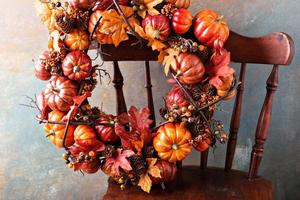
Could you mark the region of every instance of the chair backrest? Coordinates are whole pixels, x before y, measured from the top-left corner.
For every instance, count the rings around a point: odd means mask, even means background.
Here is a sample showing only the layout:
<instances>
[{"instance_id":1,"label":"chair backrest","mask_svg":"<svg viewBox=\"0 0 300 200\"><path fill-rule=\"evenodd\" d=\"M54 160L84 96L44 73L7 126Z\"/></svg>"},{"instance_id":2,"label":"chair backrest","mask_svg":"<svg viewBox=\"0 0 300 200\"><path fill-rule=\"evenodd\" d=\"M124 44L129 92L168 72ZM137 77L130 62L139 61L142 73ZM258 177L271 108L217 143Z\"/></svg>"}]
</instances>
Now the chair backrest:
<instances>
[{"instance_id":1,"label":"chair backrest","mask_svg":"<svg viewBox=\"0 0 300 200\"><path fill-rule=\"evenodd\" d=\"M250 179L256 177L257 173L263 154L265 141L267 138L271 117L273 97L278 85L278 65L289 65L293 58L295 49L293 41L291 37L284 33L275 32L263 37L255 38L250 38L231 32L230 36L225 46L231 53L232 61L241 63L241 67L239 79L240 84L237 89L237 93L231 119L229 139L227 147L225 166L225 170L229 171L232 166L235 151L238 132L240 124L240 120L242 108L243 91L245 86L246 68L247 63L264 64L273 65L273 68L267 80L267 92L265 98L258 121L255 137L255 143L252 150L251 159L248 176ZM135 41L133 38L122 43L117 49L111 45L101 45L102 56L104 61L113 61L114 69L113 83L116 90L117 106L117 113L119 114L127 111L126 104L122 88L123 86L123 77L118 65L118 61L145 61L145 87L147 90L148 102L148 106L151 112L151 117L154 121L152 126L155 126L155 115L153 99L149 61L157 60L158 52L154 52L148 47L139 48L131 45ZM201 169L207 168L208 150L201 153Z\"/></svg>"}]
</instances>

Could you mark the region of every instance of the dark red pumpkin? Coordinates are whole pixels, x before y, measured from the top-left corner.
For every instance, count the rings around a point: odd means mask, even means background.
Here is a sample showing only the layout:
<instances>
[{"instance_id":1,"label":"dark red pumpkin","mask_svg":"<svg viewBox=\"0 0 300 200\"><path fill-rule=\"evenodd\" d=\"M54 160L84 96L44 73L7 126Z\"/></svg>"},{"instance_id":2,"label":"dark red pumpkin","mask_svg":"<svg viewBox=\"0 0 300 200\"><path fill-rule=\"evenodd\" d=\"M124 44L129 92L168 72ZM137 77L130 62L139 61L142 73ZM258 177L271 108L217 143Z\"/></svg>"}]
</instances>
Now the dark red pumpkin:
<instances>
[{"instance_id":1,"label":"dark red pumpkin","mask_svg":"<svg viewBox=\"0 0 300 200\"><path fill-rule=\"evenodd\" d=\"M64 77L58 76L54 76L47 85L44 93L46 102L49 107L53 110L58 111L69 111L71 105L73 105L73 97L77 96L78 90L78 86L72 81Z\"/></svg>"},{"instance_id":2,"label":"dark red pumpkin","mask_svg":"<svg viewBox=\"0 0 300 200\"><path fill-rule=\"evenodd\" d=\"M69 79L79 81L84 79L91 75L92 67L92 62L90 58L85 52L81 51L73 51L67 55L63 61L62 66L62 68L64 75L68 77Z\"/></svg>"},{"instance_id":3,"label":"dark red pumpkin","mask_svg":"<svg viewBox=\"0 0 300 200\"><path fill-rule=\"evenodd\" d=\"M100 0L102 1L98 1L95 6L94 5L93 11L98 10L102 11L106 10L109 6L113 4L113 0ZM128 0L119 0L118 3L120 5L126 6L128 4Z\"/></svg>"},{"instance_id":4,"label":"dark red pumpkin","mask_svg":"<svg viewBox=\"0 0 300 200\"><path fill-rule=\"evenodd\" d=\"M174 32L178 34L183 34L187 32L190 28L191 27L193 18L191 12L185 9L178 9L174 14L172 18L172 27Z\"/></svg>"},{"instance_id":5,"label":"dark red pumpkin","mask_svg":"<svg viewBox=\"0 0 300 200\"><path fill-rule=\"evenodd\" d=\"M38 62L35 66L35 68L34 73L36 78L40 80L49 80L51 78L51 74L50 74L49 70L46 69L46 63L45 63L48 58L49 58L49 53L51 52L47 51L44 51L39 57Z\"/></svg>"},{"instance_id":6,"label":"dark red pumpkin","mask_svg":"<svg viewBox=\"0 0 300 200\"><path fill-rule=\"evenodd\" d=\"M113 143L117 141L118 141L119 137L116 134L114 130L114 127L109 125L98 125L94 127L96 128L95 129L97 134L101 140L102 142L107 143ZM114 122L115 117L111 115L106 115L108 116L101 117L96 121L99 123L104 123L113 124Z\"/></svg>"},{"instance_id":7,"label":"dark red pumpkin","mask_svg":"<svg viewBox=\"0 0 300 200\"><path fill-rule=\"evenodd\" d=\"M191 53L182 53L177 56L176 61L177 59L177 64L176 68L172 65L172 69L178 76L179 74L179 81L183 84L194 84L198 83L203 80L202 79L205 72L205 67L202 62L200 58L196 55Z\"/></svg>"},{"instance_id":8,"label":"dark red pumpkin","mask_svg":"<svg viewBox=\"0 0 300 200\"><path fill-rule=\"evenodd\" d=\"M75 9L82 10L88 10L94 6L95 4L95 0L68 0L70 6Z\"/></svg>"},{"instance_id":9,"label":"dark red pumpkin","mask_svg":"<svg viewBox=\"0 0 300 200\"><path fill-rule=\"evenodd\" d=\"M101 165L99 160L97 159L93 159L95 160L85 162L82 164L81 169L82 170L86 173L90 174L95 173L98 171Z\"/></svg>"},{"instance_id":10,"label":"dark red pumpkin","mask_svg":"<svg viewBox=\"0 0 300 200\"><path fill-rule=\"evenodd\" d=\"M143 19L142 24L142 25L147 36L148 36L153 39L164 40L170 35L171 31L169 22L168 18L164 15L160 14L161 15L156 15L154 16L148 15Z\"/></svg>"},{"instance_id":11,"label":"dark red pumpkin","mask_svg":"<svg viewBox=\"0 0 300 200\"><path fill-rule=\"evenodd\" d=\"M158 160L155 165L156 166L159 168L160 172L161 178L157 178L151 177L151 179L155 185L156 184L163 182L170 182L175 180L177 172L177 168L175 163L171 163L167 161L163 160Z\"/></svg>"},{"instance_id":12,"label":"dark red pumpkin","mask_svg":"<svg viewBox=\"0 0 300 200\"><path fill-rule=\"evenodd\" d=\"M183 8L187 9L190 5L190 0L175 0L175 6L178 8Z\"/></svg>"},{"instance_id":13,"label":"dark red pumpkin","mask_svg":"<svg viewBox=\"0 0 300 200\"><path fill-rule=\"evenodd\" d=\"M169 110L172 110L173 105L179 106L177 107L179 108L185 107L187 108L190 104L190 102L188 100L185 96L185 95L182 91L178 85L174 85L173 87L167 95L166 98L166 104Z\"/></svg>"},{"instance_id":14,"label":"dark red pumpkin","mask_svg":"<svg viewBox=\"0 0 300 200\"><path fill-rule=\"evenodd\" d=\"M229 29L227 24L223 17L216 12L212 10L203 10L196 14L194 18L193 26L194 30L194 34L198 41L210 47L214 47L214 42L219 39L225 43L229 36Z\"/></svg>"}]
</instances>

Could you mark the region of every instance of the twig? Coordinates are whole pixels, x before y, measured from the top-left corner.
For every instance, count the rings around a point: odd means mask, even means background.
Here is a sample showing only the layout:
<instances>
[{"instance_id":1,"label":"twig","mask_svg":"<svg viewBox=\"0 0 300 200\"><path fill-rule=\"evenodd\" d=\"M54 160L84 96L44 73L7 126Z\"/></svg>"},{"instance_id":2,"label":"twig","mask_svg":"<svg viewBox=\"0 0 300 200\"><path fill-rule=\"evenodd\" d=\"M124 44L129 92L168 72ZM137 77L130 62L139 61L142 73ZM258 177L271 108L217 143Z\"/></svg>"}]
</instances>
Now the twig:
<instances>
[{"instance_id":1,"label":"twig","mask_svg":"<svg viewBox=\"0 0 300 200\"><path fill-rule=\"evenodd\" d=\"M70 120L69 124L72 125L84 125L95 126L99 125L108 126L114 126L113 124L109 123L103 123L93 122L77 121L72 121ZM68 122L58 121L51 121L45 120L38 118L36 118L39 123L58 124L56 125L66 125L67 123Z\"/></svg>"}]
</instances>

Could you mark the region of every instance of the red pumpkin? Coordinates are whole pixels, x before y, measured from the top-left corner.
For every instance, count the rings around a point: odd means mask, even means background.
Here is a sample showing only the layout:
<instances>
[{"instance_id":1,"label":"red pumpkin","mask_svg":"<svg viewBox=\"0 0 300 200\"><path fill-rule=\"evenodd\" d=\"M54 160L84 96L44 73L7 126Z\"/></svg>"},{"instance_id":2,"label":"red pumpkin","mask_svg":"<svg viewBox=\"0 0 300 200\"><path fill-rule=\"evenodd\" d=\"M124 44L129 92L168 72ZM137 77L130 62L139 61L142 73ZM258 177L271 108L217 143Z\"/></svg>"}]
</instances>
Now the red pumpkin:
<instances>
[{"instance_id":1,"label":"red pumpkin","mask_svg":"<svg viewBox=\"0 0 300 200\"><path fill-rule=\"evenodd\" d=\"M94 33L93 32L93 31L98 21L102 15L102 11L98 10L94 11L90 17L88 29L91 35L93 33L93 39L95 39L101 44L113 44L111 35L105 34L100 32L99 29L101 26L101 19Z\"/></svg>"},{"instance_id":2,"label":"red pumpkin","mask_svg":"<svg viewBox=\"0 0 300 200\"><path fill-rule=\"evenodd\" d=\"M203 10L196 14L194 18L193 29L194 27L194 34L198 41L210 47L214 46L215 41L219 39L225 43L229 36L229 29L227 24L223 17L216 12L212 10Z\"/></svg>"},{"instance_id":3,"label":"red pumpkin","mask_svg":"<svg viewBox=\"0 0 300 200\"><path fill-rule=\"evenodd\" d=\"M182 8L186 9L189 8L190 4L190 0L175 0L175 6L178 8Z\"/></svg>"},{"instance_id":4,"label":"red pumpkin","mask_svg":"<svg viewBox=\"0 0 300 200\"><path fill-rule=\"evenodd\" d=\"M174 85L173 87L167 95L166 98L166 104L169 110L172 110L173 105L175 105L179 107L177 108L187 107L191 104L190 103L188 100L185 96L185 95L182 91L178 85Z\"/></svg>"},{"instance_id":5,"label":"red pumpkin","mask_svg":"<svg viewBox=\"0 0 300 200\"><path fill-rule=\"evenodd\" d=\"M194 84L198 83L203 80L202 79L205 72L205 68L200 58L194 54L190 53L182 53L175 59L177 60L177 64L176 68L172 65L172 70L177 74L179 75L179 81L183 84Z\"/></svg>"},{"instance_id":6,"label":"red pumpkin","mask_svg":"<svg viewBox=\"0 0 300 200\"><path fill-rule=\"evenodd\" d=\"M49 53L51 52L47 51L44 51L39 57L38 63L35 65L35 69L34 73L37 79L42 80L49 80L51 78L51 74L50 74L49 70L46 69L46 65L45 63L48 58L49 58Z\"/></svg>"},{"instance_id":7,"label":"red pumpkin","mask_svg":"<svg viewBox=\"0 0 300 200\"><path fill-rule=\"evenodd\" d=\"M95 0L68 0L70 6L75 9L82 10L88 10L94 6L95 4Z\"/></svg>"},{"instance_id":8,"label":"red pumpkin","mask_svg":"<svg viewBox=\"0 0 300 200\"><path fill-rule=\"evenodd\" d=\"M60 148L64 147L63 146L63 138L66 127L66 125L58 124L54 124L46 123L44 127L44 130L46 135L50 140L53 144ZM57 111L53 111L49 113L48 117L48 121L55 122L61 122L63 118L65 115L65 113ZM65 144L67 147L71 146L74 142L74 134L75 126L69 125L67 134L65 142Z\"/></svg>"},{"instance_id":9,"label":"red pumpkin","mask_svg":"<svg viewBox=\"0 0 300 200\"><path fill-rule=\"evenodd\" d=\"M69 79L79 81L84 79L91 75L92 67L92 62L90 58L85 52L81 51L73 51L67 55L63 61L62 66L62 68L64 75L68 77Z\"/></svg>"},{"instance_id":10,"label":"red pumpkin","mask_svg":"<svg viewBox=\"0 0 300 200\"><path fill-rule=\"evenodd\" d=\"M96 128L95 129L97 134L102 142L107 143L113 143L117 141L118 141L119 137L116 134L113 126L105 125L98 125L94 127ZM98 123L114 123L114 121L113 121L115 117L111 115L107 115L107 116L102 117L97 120Z\"/></svg>"},{"instance_id":11,"label":"red pumpkin","mask_svg":"<svg viewBox=\"0 0 300 200\"><path fill-rule=\"evenodd\" d=\"M151 176L151 179L154 184L157 184L163 182L170 182L175 180L177 172L177 168L175 163L171 163L164 160L158 160L155 165L160 171L161 178L155 178Z\"/></svg>"},{"instance_id":12,"label":"red pumpkin","mask_svg":"<svg viewBox=\"0 0 300 200\"><path fill-rule=\"evenodd\" d=\"M78 125L74 132L74 138L76 142L78 141L82 143L83 141L85 145L88 145L93 146L93 143L94 145L96 140L97 142L97 137L95 132L93 128L89 126L85 125Z\"/></svg>"},{"instance_id":13,"label":"red pumpkin","mask_svg":"<svg viewBox=\"0 0 300 200\"><path fill-rule=\"evenodd\" d=\"M113 0L100 0L102 1L98 1L93 9L93 11L97 10L104 11L111 5L113 4ZM128 0L119 0L118 3L120 5L126 6L128 4Z\"/></svg>"},{"instance_id":14,"label":"red pumpkin","mask_svg":"<svg viewBox=\"0 0 300 200\"><path fill-rule=\"evenodd\" d=\"M189 28L191 27L193 18L191 12L185 9L178 9L174 14L172 18L172 27L175 33L179 34L183 34L187 32L188 32Z\"/></svg>"},{"instance_id":15,"label":"red pumpkin","mask_svg":"<svg viewBox=\"0 0 300 200\"><path fill-rule=\"evenodd\" d=\"M156 15L154 16L148 15L143 19L142 24L142 25L146 34L147 35L151 38L153 39L164 40L169 36L171 32L168 18L164 15L160 14L161 15Z\"/></svg>"},{"instance_id":16,"label":"red pumpkin","mask_svg":"<svg viewBox=\"0 0 300 200\"><path fill-rule=\"evenodd\" d=\"M54 76L47 85L44 93L45 95L45 99L48 105L52 110L59 111L69 111L71 105L73 105L73 97L77 96L78 90L78 86L72 81L64 77L58 76Z\"/></svg>"},{"instance_id":17,"label":"red pumpkin","mask_svg":"<svg viewBox=\"0 0 300 200\"><path fill-rule=\"evenodd\" d=\"M85 31L78 30L74 30L74 31L66 35L65 39L64 41L66 45L71 51L80 50L84 50L89 48L90 41L88 33Z\"/></svg>"},{"instance_id":18,"label":"red pumpkin","mask_svg":"<svg viewBox=\"0 0 300 200\"><path fill-rule=\"evenodd\" d=\"M89 174L96 173L99 169L101 165L99 160L97 159L92 160L94 161L85 162L81 165L80 169L84 171L84 172Z\"/></svg>"}]
</instances>

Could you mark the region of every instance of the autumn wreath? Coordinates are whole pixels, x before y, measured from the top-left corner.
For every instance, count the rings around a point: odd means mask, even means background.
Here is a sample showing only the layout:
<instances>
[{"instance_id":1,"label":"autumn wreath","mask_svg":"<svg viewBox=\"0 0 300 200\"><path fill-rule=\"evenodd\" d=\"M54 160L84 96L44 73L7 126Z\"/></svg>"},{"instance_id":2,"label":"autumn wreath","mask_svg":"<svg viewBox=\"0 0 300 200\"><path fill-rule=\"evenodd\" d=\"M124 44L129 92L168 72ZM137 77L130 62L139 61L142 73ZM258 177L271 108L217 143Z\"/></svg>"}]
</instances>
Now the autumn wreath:
<instances>
[{"instance_id":1,"label":"autumn wreath","mask_svg":"<svg viewBox=\"0 0 300 200\"><path fill-rule=\"evenodd\" d=\"M191 152L193 148L201 152L215 146L217 141L224 143L228 140L222 123L212 118L219 102L233 97L236 83L234 69L229 66L230 60L230 53L223 48L224 44L229 36L229 29L222 16L212 10L202 10L193 17L188 9L191 0L111 0L71 0L67 1L45 0L36 0L37 13L49 30L48 49L41 54L35 66L35 75L38 79L48 81L46 87L37 97L34 102L39 111L37 118L39 122L44 124L44 130L47 137L55 145L66 150L63 156L69 168L86 173L95 173L100 169L118 183L123 190L126 184L139 185L143 191L150 192L152 184L174 181L176 175L177 168L176 162L184 160ZM88 100L97 82L97 76L103 76L104 71L100 65L93 65L93 61L88 54L88 50L92 42L96 41L100 45L113 45L117 47L121 42L129 39L130 34L138 40L131 45L148 45L155 51L159 51L158 61L164 66L164 73L172 75L168 82L174 85L170 92L164 97L165 105L159 110L165 121L155 128L151 128L150 112L148 108L138 109L132 106L128 112L115 116L105 113L97 107L93 107L89 104Z\"/></svg>"}]
</instances>

